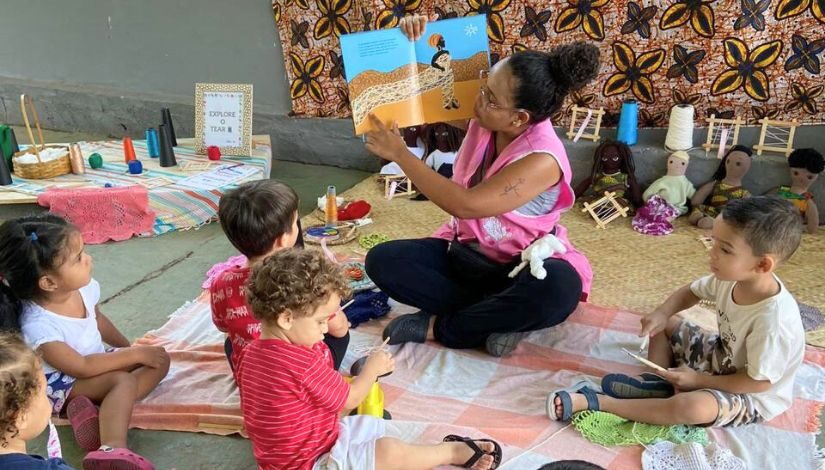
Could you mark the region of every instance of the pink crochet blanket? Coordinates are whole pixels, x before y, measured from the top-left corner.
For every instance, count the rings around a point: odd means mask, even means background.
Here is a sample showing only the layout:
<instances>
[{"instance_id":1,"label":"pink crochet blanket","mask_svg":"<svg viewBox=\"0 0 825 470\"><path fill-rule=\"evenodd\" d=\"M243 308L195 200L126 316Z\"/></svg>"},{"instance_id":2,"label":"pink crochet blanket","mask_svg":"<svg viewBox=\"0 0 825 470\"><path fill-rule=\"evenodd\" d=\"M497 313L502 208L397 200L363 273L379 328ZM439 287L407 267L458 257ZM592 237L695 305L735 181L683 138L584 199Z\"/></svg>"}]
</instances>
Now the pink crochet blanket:
<instances>
[{"instance_id":1,"label":"pink crochet blanket","mask_svg":"<svg viewBox=\"0 0 825 470\"><path fill-rule=\"evenodd\" d=\"M149 207L148 190L141 186L135 185L126 187L70 189L50 189L38 196L38 204L63 217L79 228L86 244L99 244L110 240L119 241L128 239L135 235L152 233L156 214Z\"/></svg>"}]
</instances>

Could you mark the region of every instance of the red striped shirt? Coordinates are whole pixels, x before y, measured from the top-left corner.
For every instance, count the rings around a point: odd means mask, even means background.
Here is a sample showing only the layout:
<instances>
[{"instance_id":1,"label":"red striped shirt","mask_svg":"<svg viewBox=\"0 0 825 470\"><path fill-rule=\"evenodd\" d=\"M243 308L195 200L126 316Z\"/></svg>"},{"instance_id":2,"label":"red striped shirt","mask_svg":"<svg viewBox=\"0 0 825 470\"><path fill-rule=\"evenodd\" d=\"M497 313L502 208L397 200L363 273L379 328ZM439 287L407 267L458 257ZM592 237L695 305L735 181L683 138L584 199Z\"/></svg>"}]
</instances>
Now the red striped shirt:
<instances>
[{"instance_id":1,"label":"red striped shirt","mask_svg":"<svg viewBox=\"0 0 825 470\"><path fill-rule=\"evenodd\" d=\"M319 457L330 450L338 437L339 414L346 402L350 387L341 374L334 370L332 356L326 344L319 342L310 348L291 344L279 339L258 340L248 345L241 356L237 376L245 427L252 442L254 454L260 468L268 470L291 469L310 469Z\"/></svg>"},{"instance_id":2,"label":"red striped shirt","mask_svg":"<svg viewBox=\"0 0 825 470\"><path fill-rule=\"evenodd\" d=\"M238 370L240 355L244 348L252 341L260 337L261 324L252 314L245 297L245 285L251 273L251 269L246 266L235 266L225 271L215 278L210 286L212 318L214 324L221 331L227 333L233 349L231 358L234 372Z\"/></svg>"}]
</instances>

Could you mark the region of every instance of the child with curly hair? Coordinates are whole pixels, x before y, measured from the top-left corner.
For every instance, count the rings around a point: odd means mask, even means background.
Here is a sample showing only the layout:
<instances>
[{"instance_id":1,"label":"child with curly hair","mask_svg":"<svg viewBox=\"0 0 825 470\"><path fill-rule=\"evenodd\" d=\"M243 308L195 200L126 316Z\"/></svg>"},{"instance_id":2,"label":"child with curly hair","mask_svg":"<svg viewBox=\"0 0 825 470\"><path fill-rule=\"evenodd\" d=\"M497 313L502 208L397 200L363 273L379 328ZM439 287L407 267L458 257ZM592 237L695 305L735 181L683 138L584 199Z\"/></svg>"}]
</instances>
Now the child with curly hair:
<instances>
[{"instance_id":1,"label":"child with curly hair","mask_svg":"<svg viewBox=\"0 0 825 470\"><path fill-rule=\"evenodd\" d=\"M377 377L392 370L394 365L390 354L382 350L372 353L358 375L349 383L334 369L329 348L324 342L329 320L339 313L341 299L351 293L340 269L318 252L286 248L275 253L254 267L246 292L253 313L262 323L261 335L243 350L236 376L239 386L244 424L252 442L254 454L260 469L321 470L385 470L425 469L452 464L480 470L496 469L501 460L501 447L489 439L473 439L450 435L437 445L414 445L384 436L385 421L371 416L351 416L338 420L344 409L352 409L362 402Z\"/></svg>"},{"instance_id":2,"label":"child with curly hair","mask_svg":"<svg viewBox=\"0 0 825 470\"><path fill-rule=\"evenodd\" d=\"M0 333L0 468L9 469L44 470L72 470L61 458L45 459L41 456L27 454L26 443L39 435L48 425L51 413L51 405L46 393L46 381L39 361L36 355L17 334L6 331Z\"/></svg>"},{"instance_id":3,"label":"child with curly hair","mask_svg":"<svg viewBox=\"0 0 825 470\"><path fill-rule=\"evenodd\" d=\"M56 215L47 214L8 220L0 226L0 314L3 325L20 327L26 343L41 354L47 392L54 414L67 414L79 446L88 452L83 461L84 470L123 468L138 470L154 468L149 461L127 448L127 431L134 403L149 394L167 374L171 361L163 347L131 346L130 342L99 309L100 285L92 276L92 258L85 250L82 236L78 229Z\"/></svg>"}]
</instances>

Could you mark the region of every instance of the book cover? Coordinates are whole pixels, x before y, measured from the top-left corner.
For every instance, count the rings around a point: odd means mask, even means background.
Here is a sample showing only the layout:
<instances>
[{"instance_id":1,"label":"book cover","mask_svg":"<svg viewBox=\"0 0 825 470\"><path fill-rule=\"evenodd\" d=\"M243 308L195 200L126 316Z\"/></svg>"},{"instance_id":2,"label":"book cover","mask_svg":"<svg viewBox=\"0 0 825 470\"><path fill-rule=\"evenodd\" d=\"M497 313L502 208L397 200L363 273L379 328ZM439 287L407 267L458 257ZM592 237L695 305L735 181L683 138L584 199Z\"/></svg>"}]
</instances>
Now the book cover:
<instances>
[{"instance_id":1,"label":"book cover","mask_svg":"<svg viewBox=\"0 0 825 470\"><path fill-rule=\"evenodd\" d=\"M480 72L489 69L489 47L484 14L438 21L428 24L424 35L418 41L410 42L398 28L350 34L341 37L341 47L356 135L369 131L371 127L367 115L372 112L386 123L397 122L400 128L428 123L467 119L473 117L473 107L480 85Z\"/></svg>"}]
</instances>

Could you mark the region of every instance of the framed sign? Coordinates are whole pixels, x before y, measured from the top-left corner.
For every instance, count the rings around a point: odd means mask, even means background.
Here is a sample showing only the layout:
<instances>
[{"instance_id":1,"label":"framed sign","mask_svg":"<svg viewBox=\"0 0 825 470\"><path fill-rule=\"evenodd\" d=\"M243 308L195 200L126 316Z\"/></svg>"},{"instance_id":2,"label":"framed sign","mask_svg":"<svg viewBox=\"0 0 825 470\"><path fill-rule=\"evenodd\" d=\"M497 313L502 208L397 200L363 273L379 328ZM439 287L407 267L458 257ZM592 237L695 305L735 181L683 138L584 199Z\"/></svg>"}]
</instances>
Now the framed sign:
<instances>
[{"instance_id":1,"label":"framed sign","mask_svg":"<svg viewBox=\"0 0 825 470\"><path fill-rule=\"evenodd\" d=\"M218 146L223 155L247 155L251 153L253 86L249 84L225 84L195 83L195 134L196 152L205 153L208 146Z\"/></svg>"}]
</instances>

